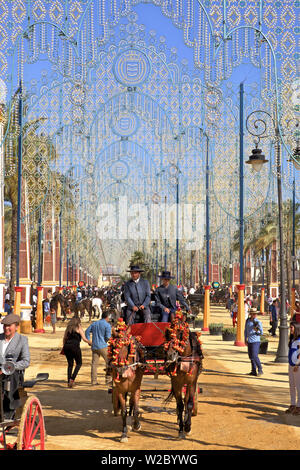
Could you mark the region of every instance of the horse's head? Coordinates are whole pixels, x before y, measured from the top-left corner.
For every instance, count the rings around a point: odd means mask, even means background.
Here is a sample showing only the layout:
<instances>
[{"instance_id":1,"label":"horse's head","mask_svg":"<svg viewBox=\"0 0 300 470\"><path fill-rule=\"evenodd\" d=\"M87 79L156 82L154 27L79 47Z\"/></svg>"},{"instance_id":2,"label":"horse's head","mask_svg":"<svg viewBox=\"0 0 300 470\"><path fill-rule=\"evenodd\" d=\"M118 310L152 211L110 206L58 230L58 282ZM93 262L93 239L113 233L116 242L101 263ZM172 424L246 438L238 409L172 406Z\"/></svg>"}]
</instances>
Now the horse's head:
<instances>
[{"instance_id":1,"label":"horse's head","mask_svg":"<svg viewBox=\"0 0 300 470\"><path fill-rule=\"evenodd\" d=\"M186 321L186 316L180 311L178 311L170 326L165 333L166 342L164 346L166 354L166 362L174 362L178 360L179 356L184 356L188 355L189 343L189 327Z\"/></svg>"},{"instance_id":2,"label":"horse's head","mask_svg":"<svg viewBox=\"0 0 300 470\"><path fill-rule=\"evenodd\" d=\"M119 377L127 370L129 366L136 362L137 355L136 342L135 338L130 334L130 328L127 327L122 318L120 318L114 330L114 332L108 343L108 357L110 366L115 376L114 380L119 382Z\"/></svg>"}]
</instances>

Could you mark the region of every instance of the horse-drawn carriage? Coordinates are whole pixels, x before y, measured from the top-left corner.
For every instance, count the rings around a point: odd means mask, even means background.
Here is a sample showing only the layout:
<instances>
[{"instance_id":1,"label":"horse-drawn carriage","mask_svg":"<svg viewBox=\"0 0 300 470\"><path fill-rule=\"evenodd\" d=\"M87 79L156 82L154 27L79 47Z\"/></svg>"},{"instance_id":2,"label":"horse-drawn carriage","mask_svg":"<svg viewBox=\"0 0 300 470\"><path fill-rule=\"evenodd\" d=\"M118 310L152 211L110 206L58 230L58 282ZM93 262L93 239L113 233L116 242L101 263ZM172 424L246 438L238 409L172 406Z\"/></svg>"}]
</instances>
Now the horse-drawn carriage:
<instances>
[{"instance_id":1,"label":"horse-drawn carriage","mask_svg":"<svg viewBox=\"0 0 300 470\"><path fill-rule=\"evenodd\" d=\"M113 389L112 396L115 416L121 411L123 423L121 442L127 442L127 413L126 400L127 394L131 394L129 406L129 416L133 416L133 430L140 430L139 413L138 407L142 381L144 375L152 375L156 378L160 375L168 375L171 380L171 390L166 402L170 401L174 396L177 403L177 412L179 428L179 438L183 438L191 432L191 416L197 414L198 377L202 370L202 361L203 357L200 338L201 333L191 332L182 312L177 312L174 320L170 323L161 322L135 323L129 327L120 319L116 328L116 336L110 340L108 353L109 361L109 368L113 381Z\"/></svg>"},{"instance_id":2,"label":"horse-drawn carriage","mask_svg":"<svg viewBox=\"0 0 300 470\"><path fill-rule=\"evenodd\" d=\"M18 389L18 393L20 401L20 405L17 409L12 411L8 417L3 408L4 390L9 390L11 383L11 378L15 371L14 364L9 360L0 365L2 373L0 375L0 450L45 450L45 429L43 413L40 401L35 395L27 396L26 388L32 388L38 382L48 380L49 374L45 373L37 374L36 378L30 381L25 381L22 386Z\"/></svg>"}]
</instances>

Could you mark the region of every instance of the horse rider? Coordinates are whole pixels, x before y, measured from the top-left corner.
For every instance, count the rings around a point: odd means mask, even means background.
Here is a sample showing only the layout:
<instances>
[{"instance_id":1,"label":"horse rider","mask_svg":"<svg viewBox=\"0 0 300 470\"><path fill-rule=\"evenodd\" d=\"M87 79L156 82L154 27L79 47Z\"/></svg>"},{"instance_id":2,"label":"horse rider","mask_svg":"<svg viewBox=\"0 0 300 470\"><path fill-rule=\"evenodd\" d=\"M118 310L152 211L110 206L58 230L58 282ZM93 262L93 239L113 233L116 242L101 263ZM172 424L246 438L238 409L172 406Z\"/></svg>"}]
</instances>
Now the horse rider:
<instances>
[{"instance_id":1,"label":"horse rider","mask_svg":"<svg viewBox=\"0 0 300 470\"><path fill-rule=\"evenodd\" d=\"M77 288L76 298L76 302L77 304L81 301L83 296L82 295L82 290L79 288Z\"/></svg>"},{"instance_id":2,"label":"horse rider","mask_svg":"<svg viewBox=\"0 0 300 470\"><path fill-rule=\"evenodd\" d=\"M155 299L156 305L160 307L162 313L162 317L161 321L164 322L172 321L174 317L176 310L176 301L190 313L192 312L184 297L181 290L177 288L177 285L170 284L170 280L174 278L169 271L163 271L160 276L162 280L162 284L155 290Z\"/></svg>"},{"instance_id":3,"label":"horse rider","mask_svg":"<svg viewBox=\"0 0 300 470\"><path fill-rule=\"evenodd\" d=\"M151 298L150 285L148 280L141 278L141 273L144 272L138 265L131 265L129 271L126 271L131 273L131 279L125 283L124 290L124 295L125 301L127 305L126 318L126 324L130 325L135 322L136 311L141 311L144 323L148 323L151 322L151 317L150 304Z\"/></svg>"}]
</instances>

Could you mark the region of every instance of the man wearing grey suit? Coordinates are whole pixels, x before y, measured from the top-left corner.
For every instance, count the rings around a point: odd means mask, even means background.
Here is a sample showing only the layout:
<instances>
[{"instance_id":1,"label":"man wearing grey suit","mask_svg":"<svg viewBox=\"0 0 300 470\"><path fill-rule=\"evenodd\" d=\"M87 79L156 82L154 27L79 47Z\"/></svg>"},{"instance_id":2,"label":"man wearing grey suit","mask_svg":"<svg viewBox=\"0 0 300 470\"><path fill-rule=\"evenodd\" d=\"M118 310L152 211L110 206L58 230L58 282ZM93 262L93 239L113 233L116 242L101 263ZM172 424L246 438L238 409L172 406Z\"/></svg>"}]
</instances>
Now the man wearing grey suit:
<instances>
[{"instance_id":1,"label":"man wearing grey suit","mask_svg":"<svg viewBox=\"0 0 300 470\"><path fill-rule=\"evenodd\" d=\"M161 276L162 280L162 285L158 287L155 291L155 301L156 305L160 307L162 313L162 317L161 321L164 322L172 321L173 318L176 311L176 301L189 312L190 312L190 308L185 300L183 295L179 289L174 285L170 284L170 279L173 279L169 271L163 271Z\"/></svg>"},{"instance_id":2,"label":"man wearing grey suit","mask_svg":"<svg viewBox=\"0 0 300 470\"><path fill-rule=\"evenodd\" d=\"M0 336L0 363L3 364L8 361L12 362L14 364L15 370L11 376L6 376L4 383L4 394L3 403L4 417L7 419L12 419L16 410L20 405L20 397L17 388L22 387L24 380L24 370L30 365L30 355L27 337L20 335L17 331L20 321L20 316L13 314L8 314L2 321L4 332ZM0 370L0 374L3 374L2 370Z\"/></svg>"},{"instance_id":3,"label":"man wearing grey suit","mask_svg":"<svg viewBox=\"0 0 300 470\"><path fill-rule=\"evenodd\" d=\"M124 290L124 295L125 301L127 305L126 318L126 324L129 325L133 324L135 321L135 316L137 311L141 312L143 317L144 323L151 322L151 317L150 306L151 296L150 285L148 281L140 277L141 272L145 272L138 266L131 266L129 271L131 274L131 279L125 283Z\"/></svg>"}]
</instances>

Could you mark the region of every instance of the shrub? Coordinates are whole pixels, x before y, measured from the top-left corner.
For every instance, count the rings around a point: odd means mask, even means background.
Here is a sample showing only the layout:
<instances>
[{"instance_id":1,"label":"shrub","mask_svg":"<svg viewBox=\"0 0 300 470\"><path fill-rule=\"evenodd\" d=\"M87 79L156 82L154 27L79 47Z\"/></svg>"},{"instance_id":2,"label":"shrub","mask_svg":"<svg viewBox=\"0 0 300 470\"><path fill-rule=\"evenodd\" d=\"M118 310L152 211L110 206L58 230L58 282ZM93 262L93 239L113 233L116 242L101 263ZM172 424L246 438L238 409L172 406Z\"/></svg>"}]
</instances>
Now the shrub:
<instances>
[{"instance_id":1,"label":"shrub","mask_svg":"<svg viewBox=\"0 0 300 470\"><path fill-rule=\"evenodd\" d=\"M261 338L261 343L266 342L268 342L268 338L264 335L261 335L260 340Z\"/></svg>"},{"instance_id":2,"label":"shrub","mask_svg":"<svg viewBox=\"0 0 300 470\"><path fill-rule=\"evenodd\" d=\"M224 326L223 323L218 324L216 323L213 323L209 324L209 329L223 329Z\"/></svg>"},{"instance_id":3,"label":"shrub","mask_svg":"<svg viewBox=\"0 0 300 470\"><path fill-rule=\"evenodd\" d=\"M222 333L227 334L236 334L236 330L237 331L235 327L227 327L222 329Z\"/></svg>"}]
</instances>

